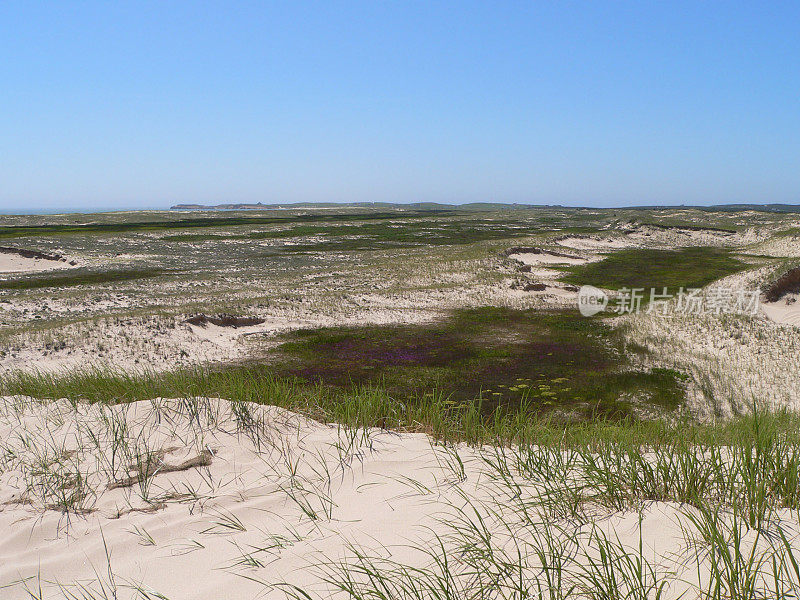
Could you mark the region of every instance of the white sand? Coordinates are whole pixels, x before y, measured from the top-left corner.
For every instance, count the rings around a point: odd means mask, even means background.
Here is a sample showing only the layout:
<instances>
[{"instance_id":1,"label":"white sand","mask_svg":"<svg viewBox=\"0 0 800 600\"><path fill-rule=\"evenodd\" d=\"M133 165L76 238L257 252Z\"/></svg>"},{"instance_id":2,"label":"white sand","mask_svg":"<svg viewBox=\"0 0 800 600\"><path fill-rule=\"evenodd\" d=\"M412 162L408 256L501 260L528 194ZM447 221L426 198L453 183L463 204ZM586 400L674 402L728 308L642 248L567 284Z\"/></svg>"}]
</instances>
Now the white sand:
<instances>
[{"instance_id":1,"label":"white sand","mask_svg":"<svg viewBox=\"0 0 800 600\"><path fill-rule=\"evenodd\" d=\"M49 270L74 268L78 266L65 261L24 257L19 255L13 254L0 253L0 273L17 273L47 271Z\"/></svg>"},{"instance_id":2,"label":"white sand","mask_svg":"<svg viewBox=\"0 0 800 600\"><path fill-rule=\"evenodd\" d=\"M800 236L782 236L780 237L775 237L760 243L751 246L748 250L754 254L759 254L780 257L800 257Z\"/></svg>"},{"instance_id":3,"label":"white sand","mask_svg":"<svg viewBox=\"0 0 800 600\"><path fill-rule=\"evenodd\" d=\"M752 244L763 241L769 234L766 229L761 230L751 229L734 233L709 229L692 229L676 227L663 228L642 224L620 229L625 234L620 236L584 235L568 236L554 241L561 246L578 250L587 250L608 251L631 247L647 247L670 248L700 245L714 246Z\"/></svg>"},{"instance_id":4,"label":"white sand","mask_svg":"<svg viewBox=\"0 0 800 600\"><path fill-rule=\"evenodd\" d=\"M568 237L556 240L556 243L562 246L579 250L588 250L619 249L629 247L635 244L625 239L609 237L583 236L575 236L573 237Z\"/></svg>"},{"instance_id":5,"label":"white sand","mask_svg":"<svg viewBox=\"0 0 800 600\"><path fill-rule=\"evenodd\" d=\"M337 597L321 579L319 563L353 558L352 546L409 565L426 566L429 560L408 545L435 549L435 534L451 533L460 509L482 513L498 547L512 541L507 526L520 541L525 534L515 528L508 488L489 476L480 451L462 446L448 451L421 434L396 434L380 430L355 431L319 424L280 409L247 405L253 426L244 428L224 401L153 401L112 408L55 402L44 404L24 398L3 398L0 407L0 529L0 598L11 600L30 598L25 589L38 590L41 583L44 598L64 598L64 589L79 595L81 585L93 590L115 584L118 598L134 598L136 586L176 599L283 598L283 591L269 587L284 581L302 586L324 598ZM681 507L668 503L652 503L643 511L641 532L646 556L692 580L695 566L682 555ZM92 492L80 505L88 512L69 516L44 506L58 496L42 493L57 471L66 474L79 471ZM136 473L126 467L136 453L162 452L153 462L160 469L205 456L211 464L155 475L145 484L107 489L108 484ZM639 543L639 512L596 515L595 525L634 550ZM522 486L521 493L536 501L538 489ZM678 583L670 589L669 598L677 597L686 585ZM467 579L453 561L453 574ZM112 452L114 438L120 440L116 457ZM536 578L537 569L532 567L525 577Z\"/></svg>"},{"instance_id":6,"label":"white sand","mask_svg":"<svg viewBox=\"0 0 800 600\"><path fill-rule=\"evenodd\" d=\"M800 325L800 305L797 294L790 294L776 302L762 302L760 305L761 312L771 320L777 323L796 326Z\"/></svg>"},{"instance_id":7,"label":"white sand","mask_svg":"<svg viewBox=\"0 0 800 600\"><path fill-rule=\"evenodd\" d=\"M550 265L570 265L583 264L590 261L586 258L570 256L563 256L543 251L539 253L518 253L509 255L510 258L531 266Z\"/></svg>"}]
</instances>

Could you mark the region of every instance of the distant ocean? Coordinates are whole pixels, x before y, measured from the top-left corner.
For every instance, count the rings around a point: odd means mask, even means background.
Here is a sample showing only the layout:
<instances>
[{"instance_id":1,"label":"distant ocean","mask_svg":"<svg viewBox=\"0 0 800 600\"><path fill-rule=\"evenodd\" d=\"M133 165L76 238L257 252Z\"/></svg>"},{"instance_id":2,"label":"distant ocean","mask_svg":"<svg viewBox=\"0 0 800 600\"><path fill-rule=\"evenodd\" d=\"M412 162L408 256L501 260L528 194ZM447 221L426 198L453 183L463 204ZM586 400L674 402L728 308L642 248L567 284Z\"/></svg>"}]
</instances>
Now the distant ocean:
<instances>
[{"instance_id":1,"label":"distant ocean","mask_svg":"<svg viewBox=\"0 0 800 600\"><path fill-rule=\"evenodd\" d=\"M108 207L86 206L80 206L76 207L43 208L39 209L34 208L30 209L0 207L0 215L43 215L104 213L134 211L169 211L169 206L153 207L139 207L135 206L125 207Z\"/></svg>"}]
</instances>

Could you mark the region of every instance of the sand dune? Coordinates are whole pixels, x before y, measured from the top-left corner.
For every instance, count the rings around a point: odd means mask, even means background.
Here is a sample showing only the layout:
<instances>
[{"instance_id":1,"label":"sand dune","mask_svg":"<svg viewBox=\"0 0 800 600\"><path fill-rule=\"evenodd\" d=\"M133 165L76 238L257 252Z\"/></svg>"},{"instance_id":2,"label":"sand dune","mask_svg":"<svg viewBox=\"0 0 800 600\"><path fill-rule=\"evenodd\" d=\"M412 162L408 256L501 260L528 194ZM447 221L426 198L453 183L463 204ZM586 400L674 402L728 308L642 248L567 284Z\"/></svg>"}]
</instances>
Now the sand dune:
<instances>
[{"instance_id":1,"label":"sand dune","mask_svg":"<svg viewBox=\"0 0 800 600\"><path fill-rule=\"evenodd\" d=\"M537 545L542 530L521 521L520 506L532 507L543 498L541 486L509 483L492 464L493 450L435 445L426 435L352 429L318 423L278 408L211 400L157 400L113 407L40 401L17 397L2 399L0 433L3 467L0 479L0 583L3 599L23 599L42 588L44 598L62 598L88 591L102 598L102 590L113 590L118 598L158 597L196 599L284 597L285 584L295 585L321 598L349 596L336 590L336 581L344 571L359 579L357 563L425 568L413 577L423 586L437 567L430 562L440 544L455 544L461 527L480 521L498 550L512 557L519 544ZM641 512L596 510L590 521L577 522L562 518L553 522L580 540L573 562L577 570L591 563L599 532L636 555L641 537L644 555L661 571L675 573L667 597L673 598L691 587L697 568L684 557L687 508L673 503L649 502ZM454 584L466 588L477 585L465 559L453 546L450 569ZM542 576L541 567L532 557L524 575L532 583ZM752 531L743 539L753 541Z\"/></svg>"}]
</instances>

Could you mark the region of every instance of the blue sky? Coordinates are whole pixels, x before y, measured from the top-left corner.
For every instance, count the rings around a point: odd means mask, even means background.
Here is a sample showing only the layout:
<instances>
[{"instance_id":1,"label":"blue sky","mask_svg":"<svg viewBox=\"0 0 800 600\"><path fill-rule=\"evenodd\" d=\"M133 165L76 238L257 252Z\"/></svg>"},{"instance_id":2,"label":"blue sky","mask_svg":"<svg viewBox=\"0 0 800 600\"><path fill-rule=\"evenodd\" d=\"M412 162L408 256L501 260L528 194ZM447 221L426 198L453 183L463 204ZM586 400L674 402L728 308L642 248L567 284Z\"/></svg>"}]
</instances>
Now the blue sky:
<instances>
[{"instance_id":1,"label":"blue sky","mask_svg":"<svg viewBox=\"0 0 800 600\"><path fill-rule=\"evenodd\" d=\"M800 202L800 3L796 2L493 2L377 1L367 2L2 2L0 15L0 211L107 209L168 206L173 203L366 201L511 202L590 205Z\"/></svg>"}]
</instances>

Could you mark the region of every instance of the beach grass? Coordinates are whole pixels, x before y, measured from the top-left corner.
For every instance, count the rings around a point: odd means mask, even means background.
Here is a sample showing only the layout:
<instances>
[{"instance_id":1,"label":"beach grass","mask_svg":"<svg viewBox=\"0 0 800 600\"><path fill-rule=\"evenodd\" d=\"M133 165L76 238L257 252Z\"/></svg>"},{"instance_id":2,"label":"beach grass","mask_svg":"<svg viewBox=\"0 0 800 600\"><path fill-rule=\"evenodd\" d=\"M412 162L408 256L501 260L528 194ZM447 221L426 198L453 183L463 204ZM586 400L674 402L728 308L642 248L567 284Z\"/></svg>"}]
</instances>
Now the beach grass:
<instances>
[{"instance_id":1,"label":"beach grass","mask_svg":"<svg viewBox=\"0 0 800 600\"><path fill-rule=\"evenodd\" d=\"M355 598L518 598L644 600L667 598L674 585L685 585L688 598L730 600L790 599L800 588L799 556L785 515L800 510L800 416L791 412L753 412L723 421L701 423L683 415L657 420L599 418L568 422L530 410L523 404L487 415L479 400L455 404L436 392L422 402L401 402L383 389L366 384L346 388L310 383L243 366L214 371L202 368L164 373L124 373L98 368L65 374L15 374L2 377L0 393L111 404L150 399L154 411L164 410L157 398L182 398L176 409L213 429L218 418L208 396L231 399L231 418L256 447L276 447L275 431L262 425L249 402L279 406L337 426L338 465L344 471L370 442L374 429L427 433L448 489L460 489L476 471L466 463L463 441L480 457L481 486L490 486L492 498L478 503L465 493L440 504L440 526L431 543L410 543L422 562L406 562L386 556L379 548L350 546L340 559L309 564L326 586ZM49 510L80 515L93 505L93 490L75 476L82 471L75 455L41 441L29 444L36 456L28 483L31 497ZM622 515L666 505L678 506L685 547L682 577L696 569L698 579L687 581L668 569L643 545L641 516L638 545L596 525L609 515ZM296 473L301 449L280 446L283 460L268 462L287 481L275 489L311 523L335 522L336 502L329 489L337 475L321 462L313 482ZM110 440L114 449L103 459L135 464L137 475L126 482L143 501L154 503L151 444L133 430L123 411L105 410L103 426L85 423L87 434ZM279 589L292 599L326 597L314 589L278 582L269 576L269 562L251 547L232 568L243 569L250 581L263 582L266 591ZM246 532L251 525L233 512L210 512L206 537ZM407 481L423 497L432 493L422 482ZM151 544L153 539L140 531L138 543ZM104 467L113 475L121 467L112 463Z\"/></svg>"},{"instance_id":2,"label":"beach grass","mask_svg":"<svg viewBox=\"0 0 800 600\"><path fill-rule=\"evenodd\" d=\"M516 444L533 443L544 446L585 444L593 447L601 442L628 446L684 443L688 445L704 444L725 445L751 443L753 416L744 415L717 423L700 423L685 415L675 414L666 419L645 420L631 417L619 419L568 420L532 409L530 403L520 402L507 410L487 412L480 398L455 403L442 390L432 390L413 403L388 394L382 387L365 384L344 389L278 376L265 367L240 366L221 369L196 367L168 372L123 372L97 367L56 374L23 372L5 374L0 379L0 394L115 404L155 398L193 398L218 397L232 401L274 405L307 415L321 422L340 423L353 427L378 428L409 432L425 432L438 439L479 444L487 443ZM775 438L800 443L800 417L788 412L759 415L759 426Z\"/></svg>"}]
</instances>

